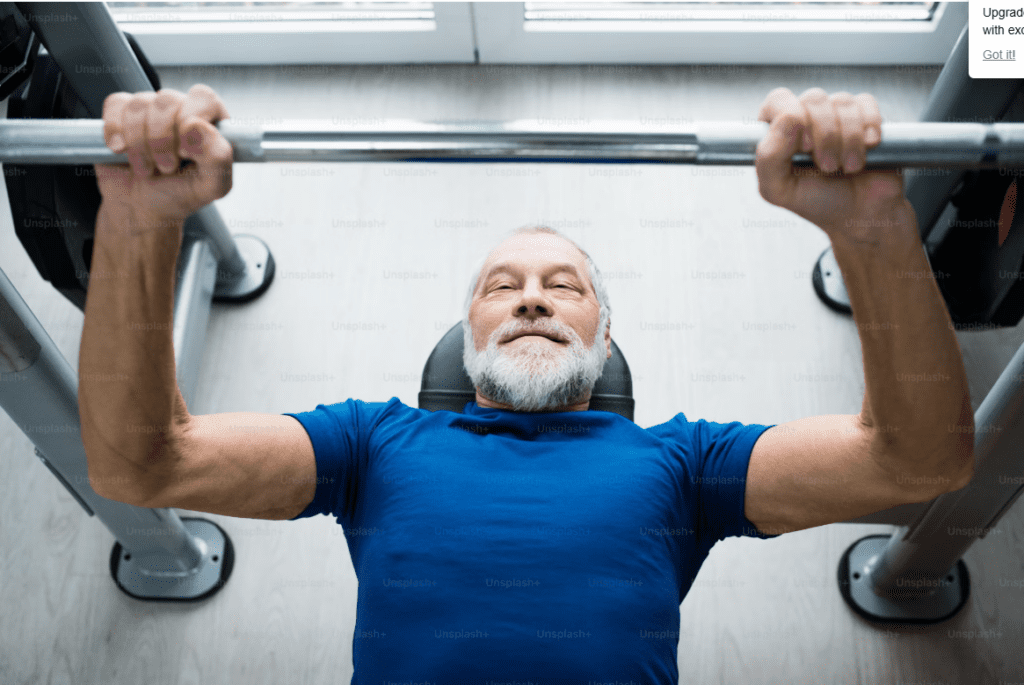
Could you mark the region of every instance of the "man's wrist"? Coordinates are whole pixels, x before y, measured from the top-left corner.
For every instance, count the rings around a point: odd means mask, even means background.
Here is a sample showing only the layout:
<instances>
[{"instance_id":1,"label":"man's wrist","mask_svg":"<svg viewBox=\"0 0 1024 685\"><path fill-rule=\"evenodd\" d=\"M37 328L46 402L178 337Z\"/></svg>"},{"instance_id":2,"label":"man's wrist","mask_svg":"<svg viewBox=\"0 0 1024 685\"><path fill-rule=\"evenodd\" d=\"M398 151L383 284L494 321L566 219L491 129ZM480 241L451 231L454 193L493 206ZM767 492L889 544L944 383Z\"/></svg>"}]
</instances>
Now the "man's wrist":
<instances>
[{"instance_id":1,"label":"man's wrist","mask_svg":"<svg viewBox=\"0 0 1024 685\"><path fill-rule=\"evenodd\" d=\"M833 242L840 241L868 246L880 246L894 242L905 244L909 241L920 243L920 235L915 213L909 201L904 201L882 212L839 218L819 226Z\"/></svg>"},{"instance_id":2,"label":"man's wrist","mask_svg":"<svg viewBox=\"0 0 1024 685\"><path fill-rule=\"evenodd\" d=\"M121 238L136 238L154 236L180 236L183 231L184 219L163 214L148 208L126 203L110 202L103 199L97 216L106 220L96 222L97 238L101 231L115 234Z\"/></svg>"}]
</instances>

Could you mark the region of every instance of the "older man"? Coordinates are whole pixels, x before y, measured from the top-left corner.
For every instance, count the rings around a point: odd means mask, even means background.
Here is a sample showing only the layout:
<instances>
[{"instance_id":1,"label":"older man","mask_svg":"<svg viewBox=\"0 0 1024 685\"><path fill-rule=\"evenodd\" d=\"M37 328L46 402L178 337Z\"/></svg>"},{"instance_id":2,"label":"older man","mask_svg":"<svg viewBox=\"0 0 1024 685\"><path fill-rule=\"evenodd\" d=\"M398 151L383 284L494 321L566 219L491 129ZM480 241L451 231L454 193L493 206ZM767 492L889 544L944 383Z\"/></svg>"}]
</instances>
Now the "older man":
<instances>
[{"instance_id":1,"label":"older man","mask_svg":"<svg viewBox=\"0 0 1024 685\"><path fill-rule=\"evenodd\" d=\"M146 507L178 507L240 517L286 520L331 513L343 527L359 583L353 682L599 682L676 683L679 607L711 546L727 536L765 537L848 519L908 502L921 502L966 484L973 470L973 420L960 353L940 293L931 279L899 280L898 272L929 270L912 212L896 172L862 172L865 150L879 143L881 116L872 96L774 90L760 109L770 131L758 148L757 169L762 197L813 222L829 235L845 278L858 324L890 322L896 327L860 326L868 388L861 414L812 417L777 426L691 422L682 414L645 430L616 414L585 410L611 348L610 306L596 266L578 246L548 228L516 232L489 253L470 285L465 314L465 366L478 392L462 413L423 411L398 401L368 403L353 399L302 413L190 415L176 387L170 325L144 335L125 335L125 321L172 322L173 271L185 217L231 190L231 148L212 124L228 113L210 88L196 85L187 96L174 91L108 96L104 110L106 142L129 155L130 166L96 166L102 196L92 269L124 276L90 282L80 358L82 431L93 486L101 495ZM819 169L798 175L789 161L798 149L813 153ZM950 379L940 385L915 383L907 377L924 370ZM232 424L259 425L267 430L239 434ZM129 381L112 385L97 379L128 376Z\"/></svg>"}]
</instances>

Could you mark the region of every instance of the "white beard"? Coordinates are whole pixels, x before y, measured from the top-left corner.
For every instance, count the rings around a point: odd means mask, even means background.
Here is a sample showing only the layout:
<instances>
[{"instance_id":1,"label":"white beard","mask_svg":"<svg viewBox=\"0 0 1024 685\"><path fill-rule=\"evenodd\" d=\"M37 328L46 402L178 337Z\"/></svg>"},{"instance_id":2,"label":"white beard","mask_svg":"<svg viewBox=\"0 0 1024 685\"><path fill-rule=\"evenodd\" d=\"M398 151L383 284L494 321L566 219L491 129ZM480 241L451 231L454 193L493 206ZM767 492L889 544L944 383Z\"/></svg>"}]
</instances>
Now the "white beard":
<instances>
[{"instance_id":1,"label":"white beard","mask_svg":"<svg viewBox=\"0 0 1024 685\"><path fill-rule=\"evenodd\" d=\"M515 321L494 331L485 350L480 352L476 350L469 321L464 320L464 365L470 379L481 394L498 403L509 406L515 411L549 411L583 402L601 376L607 357L603 334L606 322L602 321L591 347L586 348L580 336L570 328L547 320ZM498 341L520 330L541 330L571 341L569 345L536 338L519 339L498 349Z\"/></svg>"}]
</instances>

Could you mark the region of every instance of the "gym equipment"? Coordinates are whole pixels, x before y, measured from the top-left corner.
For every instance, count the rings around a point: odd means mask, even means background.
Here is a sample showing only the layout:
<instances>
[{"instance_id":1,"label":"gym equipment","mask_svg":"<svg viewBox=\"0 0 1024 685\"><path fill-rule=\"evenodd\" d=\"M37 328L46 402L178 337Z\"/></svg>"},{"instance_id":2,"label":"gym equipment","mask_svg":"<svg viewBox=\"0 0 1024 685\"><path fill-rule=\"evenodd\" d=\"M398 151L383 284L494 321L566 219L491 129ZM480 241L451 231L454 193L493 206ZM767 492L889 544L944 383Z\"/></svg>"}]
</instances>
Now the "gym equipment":
<instances>
[{"instance_id":1,"label":"gym equipment","mask_svg":"<svg viewBox=\"0 0 1024 685\"><path fill-rule=\"evenodd\" d=\"M938 173L921 173L911 168L907 173L905 194L914 208L932 269L956 330L978 330L1016 326L1024 315L1024 229L1024 212L1015 212L1019 168L960 170ZM923 126L938 122L985 121L1003 127L1024 120L1024 79L971 79L968 74L968 41L966 25L936 82L920 118ZM841 273L830 246L821 254L812 272L812 282L819 299L835 311L850 315L852 311Z\"/></svg>"},{"instance_id":2,"label":"gym equipment","mask_svg":"<svg viewBox=\"0 0 1024 685\"><path fill-rule=\"evenodd\" d=\"M0 405L33 442L36 455L90 516L95 515L114 537L109 569L117 587L132 598L150 601L199 601L217 592L231 576L235 556L230 536L214 522L198 517L181 518L173 509L144 509L100 497L90 486L77 405L77 375L0 269ZM44 44L48 54L37 58L28 84L23 82L8 100L8 117L95 117L101 115L103 99L111 92L149 90L160 82L132 38L119 31L105 3L0 3L0 16L29 24L32 45ZM100 200L91 167L3 165L16 233L42 276L83 310L94 223ZM255 237L235 241L212 204L188 218L178 263L174 297L174 344L178 386L187 402L191 403L213 295L241 298L268 286L274 271L268 248Z\"/></svg>"},{"instance_id":3,"label":"gym equipment","mask_svg":"<svg viewBox=\"0 0 1024 685\"><path fill-rule=\"evenodd\" d=\"M26 20L17 12L4 11L2 6L8 3L0 3L0 64L0 74L5 74L0 80L0 101L4 100L18 87L28 79L32 72L39 45L39 38L30 29Z\"/></svg>"},{"instance_id":4,"label":"gym equipment","mask_svg":"<svg viewBox=\"0 0 1024 685\"><path fill-rule=\"evenodd\" d=\"M654 163L709 165L754 165L757 146L770 129L768 123L701 122L688 126L642 126L629 122L609 121L556 129L526 120L506 122L438 122L394 121L370 127L333 124L329 121L301 120L270 126L235 125L228 118L215 126L233 147L235 163L268 162L457 162ZM866 168L928 167L986 169L1024 166L1024 124L938 123L882 123L882 142L866 154ZM0 122L0 162L23 164L64 164L127 163L127 155L113 153L104 142L102 120L74 119L25 119ZM793 166L810 167L815 164L808 153L794 154Z\"/></svg>"},{"instance_id":5,"label":"gym equipment","mask_svg":"<svg viewBox=\"0 0 1024 685\"><path fill-rule=\"evenodd\" d=\"M19 165L9 163L5 165L5 180L18 236L40 274L83 312L90 268L95 219L101 199L91 165ZM97 86L97 80L111 79L106 87L112 92L125 87L134 92L160 89L160 79L131 35L105 25L94 27L94 38L138 65L139 71L122 72L115 77L99 74L84 77L74 71L74 56L57 53L65 61L73 61L65 69L54 60L55 52L39 56L31 82L21 85L8 100L8 123L25 124L36 120L59 125L64 119L90 117L102 112L103 90ZM209 252L217 262L213 287L215 302L245 302L259 296L271 285L276 267L268 247L258 237L246 235L231 236L216 210L208 205L185 222L188 249L183 254L196 253L197 263L204 263L200 253ZM47 29L72 47L86 35L56 26ZM197 369L185 369L184 382L191 382ZM195 314L202 319L205 315L200 305ZM206 247L193 242L202 237ZM179 271L187 267L179 263Z\"/></svg>"},{"instance_id":6,"label":"gym equipment","mask_svg":"<svg viewBox=\"0 0 1024 685\"><path fill-rule=\"evenodd\" d=\"M77 377L4 274L0 270L0 404L36 445L38 455L90 515L95 514L116 538L110 569L119 587L133 597L150 600L195 600L218 590L230 572L230 541L224 532L200 521L180 519L172 509L146 510L101 498L89 487L77 408ZM976 474L970 486L926 503L901 506L848 521L899 525L893 536L867 536L850 547L839 562L838 589L853 611L876 623L938 623L955 615L968 598L969 578L961 556L978 539L988 533L1024 491L1024 473L1018 455L1024 436L1024 423L1017 421L1019 399L1024 393L1024 346L1020 347L976 413ZM116 91L137 92L148 89L144 67L124 34L117 29L104 3L28 3L23 12L33 12L30 24L61 73L56 87L33 73L31 87L13 95L8 105L21 107L22 118L96 118L104 96ZM187 376L196 365L219 272L242 274L249 268L212 205L188 219L175 292L174 337L178 383L188 403L194 391ZM461 365L461 326L451 328L434 350L424 371L419 406L432 410L437 402L459 402L449 393L466 392L466 380L449 375ZM12 193L10 179L34 169L82 167L4 164L15 223L26 217L47 217L57 222L74 212L86 217L88 201L51 182L49 195L30 205L24 187L18 199ZM933 91L932 102L949 101L961 77L946 77L947 70L962 70L962 81L967 79L966 60L955 59L960 42ZM57 233L49 252L38 246L35 254L45 266L61 260L77 264L83 254L70 255L65 233ZM620 409L631 404L631 385L625 372L620 379L610 378L610 391ZM75 112L72 95L80 96L81 114ZM924 226L926 205L915 205ZM946 182L954 175L934 176ZM963 534L948 535L951 526ZM944 207L948 196L935 201ZM32 233L46 233L42 225ZM69 228L57 223L55 231Z\"/></svg>"}]
</instances>

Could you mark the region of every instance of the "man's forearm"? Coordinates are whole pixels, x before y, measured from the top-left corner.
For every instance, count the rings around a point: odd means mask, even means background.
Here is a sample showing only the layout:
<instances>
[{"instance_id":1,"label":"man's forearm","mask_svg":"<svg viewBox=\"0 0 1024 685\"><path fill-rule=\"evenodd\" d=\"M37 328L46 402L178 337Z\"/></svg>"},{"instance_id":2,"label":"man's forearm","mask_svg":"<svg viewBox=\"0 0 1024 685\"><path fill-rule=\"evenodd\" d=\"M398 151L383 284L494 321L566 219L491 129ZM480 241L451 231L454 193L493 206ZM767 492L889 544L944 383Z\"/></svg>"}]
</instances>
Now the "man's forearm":
<instances>
[{"instance_id":1,"label":"man's forearm","mask_svg":"<svg viewBox=\"0 0 1024 685\"><path fill-rule=\"evenodd\" d=\"M187 412L176 383L173 341L173 304L174 272L182 238L182 222L163 221L138 209L101 204L97 220L79 363L79 403L83 438L91 477L96 491L128 496L137 492L153 469L168 454L166 448L173 428L187 419Z\"/></svg>"},{"instance_id":2,"label":"man's forearm","mask_svg":"<svg viewBox=\"0 0 1024 685\"><path fill-rule=\"evenodd\" d=\"M864 424L874 429L880 445L884 446L887 465L910 486L958 487L958 477L969 477L973 470L974 420L961 352L942 295L934 279L920 237L912 207L905 201L886 216L851 220L846 230L826 229L847 290L862 345L866 390L861 417Z\"/></svg>"}]
</instances>

